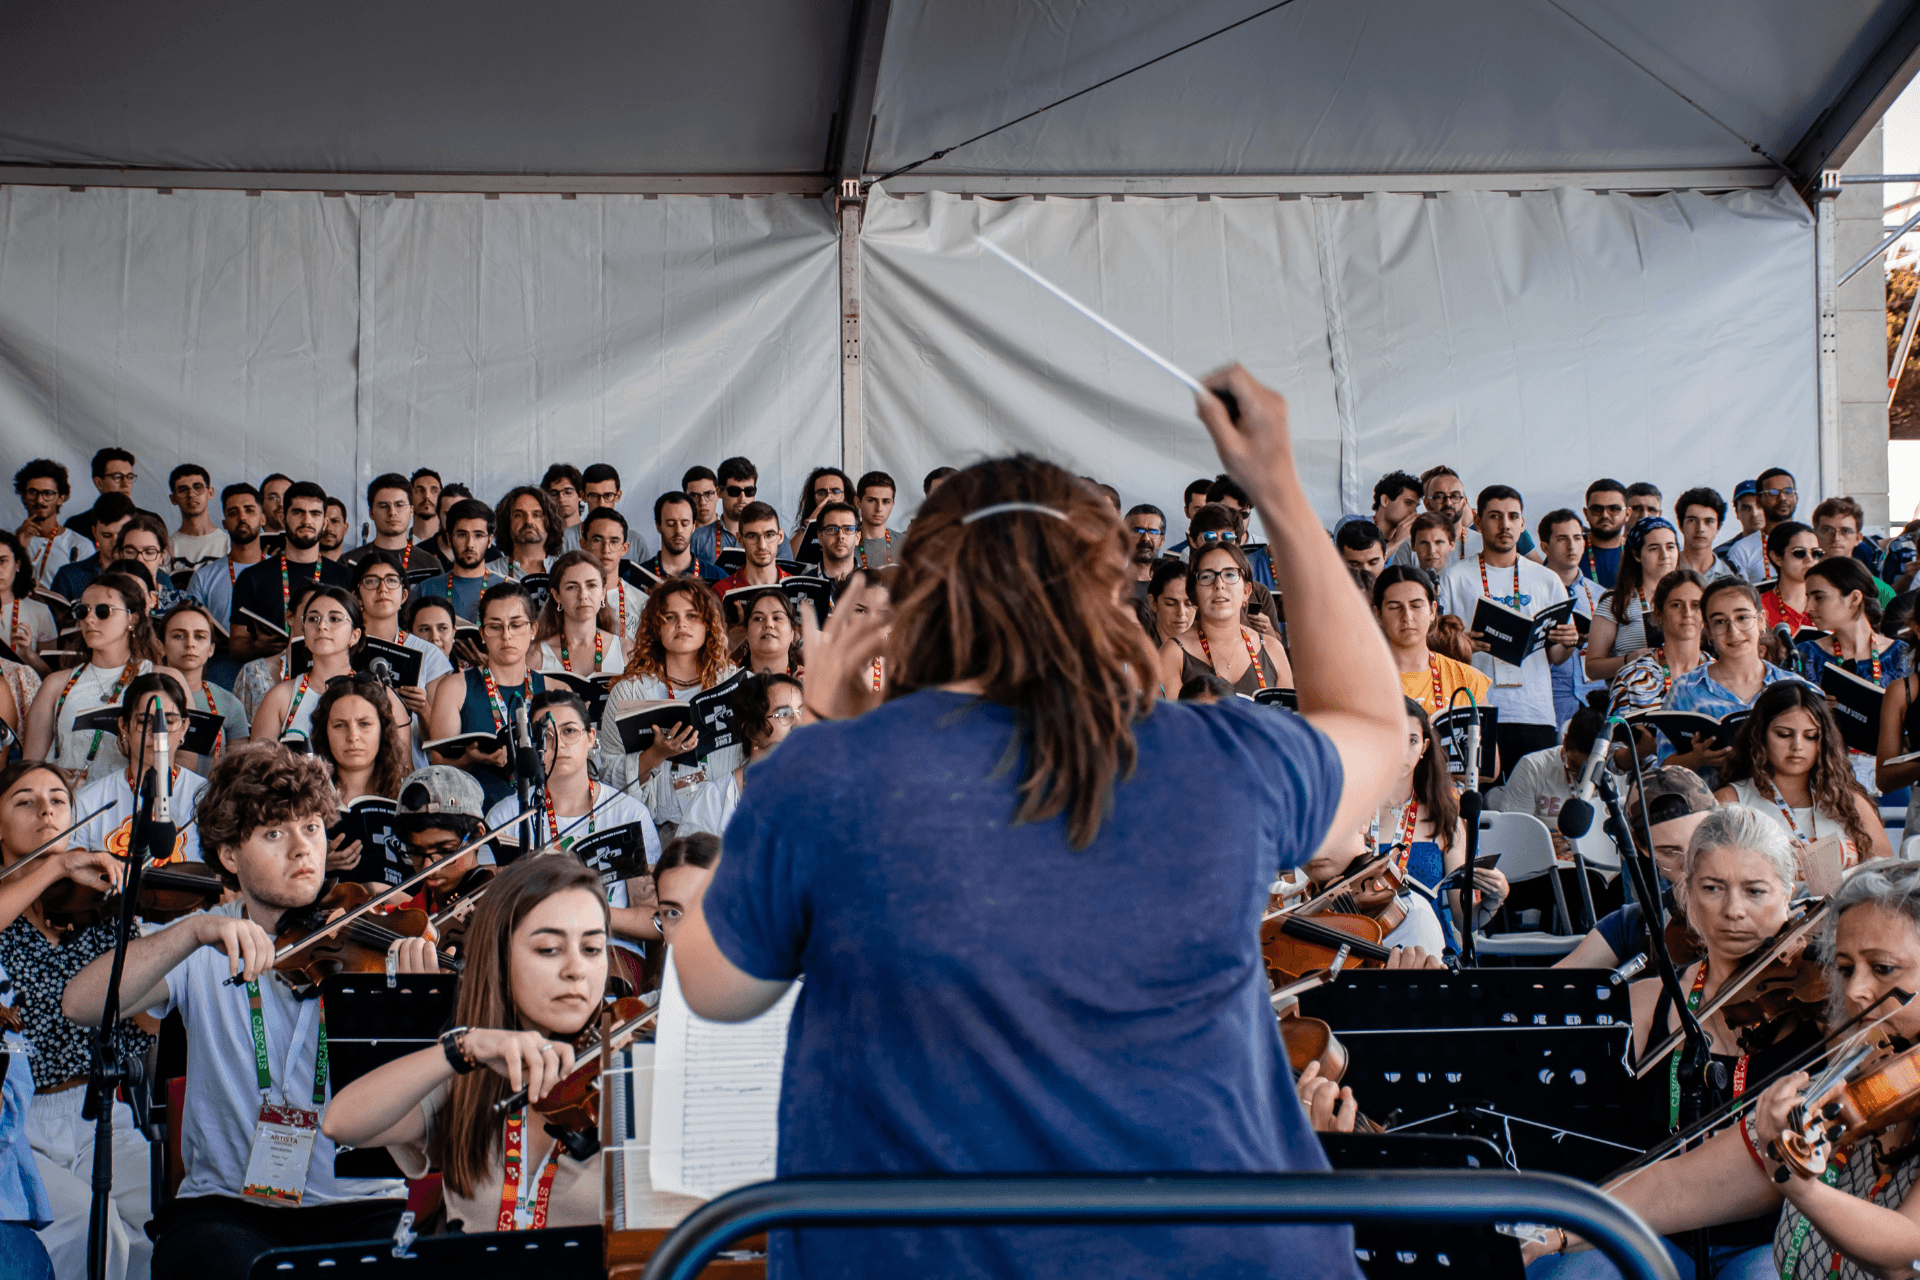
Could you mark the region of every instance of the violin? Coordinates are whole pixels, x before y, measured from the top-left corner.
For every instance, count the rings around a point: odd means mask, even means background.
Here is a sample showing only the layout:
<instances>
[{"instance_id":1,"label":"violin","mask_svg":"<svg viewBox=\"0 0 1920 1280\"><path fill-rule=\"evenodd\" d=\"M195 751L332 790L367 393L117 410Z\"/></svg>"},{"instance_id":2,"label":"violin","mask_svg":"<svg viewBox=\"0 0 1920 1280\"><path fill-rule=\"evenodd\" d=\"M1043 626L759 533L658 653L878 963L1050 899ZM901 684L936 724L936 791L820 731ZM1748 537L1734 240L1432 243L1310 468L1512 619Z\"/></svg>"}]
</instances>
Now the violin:
<instances>
[{"instance_id":1,"label":"violin","mask_svg":"<svg viewBox=\"0 0 1920 1280\"><path fill-rule=\"evenodd\" d=\"M1329 912L1373 918L1382 925L1383 934L1389 933L1406 920L1407 914L1399 899L1407 884L1407 875L1390 853L1383 853L1364 862L1298 905L1282 909L1283 914L1316 915Z\"/></svg>"},{"instance_id":2,"label":"violin","mask_svg":"<svg viewBox=\"0 0 1920 1280\"><path fill-rule=\"evenodd\" d=\"M229 890L213 866L200 862L183 862L143 868L135 900L138 917L163 924L219 903ZM58 926L88 926L118 917L123 899L120 890L103 890L63 878L43 892L38 901L48 922Z\"/></svg>"},{"instance_id":3,"label":"violin","mask_svg":"<svg viewBox=\"0 0 1920 1280\"><path fill-rule=\"evenodd\" d=\"M1817 1082L1793 1113L1793 1122L1775 1147L1782 1164L1804 1177L1821 1177L1833 1153L1851 1148L1864 1138L1920 1115L1920 1047L1895 1037L1858 1053L1846 1062L1831 1083Z\"/></svg>"},{"instance_id":4,"label":"violin","mask_svg":"<svg viewBox=\"0 0 1920 1280\"><path fill-rule=\"evenodd\" d=\"M375 895L373 887L361 882L329 882L312 905L290 911L282 917L274 939L277 953L296 946L300 949L275 961L273 970L298 992L318 988L327 977L340 973L384 973L393 942L414 936L434 940L429 917L423 909L407 908L360 915L315 941L307 941L338 922L329 919L337 912L350 912L367 904ZM441 966L459 973L463 967L461 961L436 951Z\"/></svg>"},{"instance_id":5,"label":"violin","mask_svg":"<svg viewBox=\"0 0 1920 1280\"><path fill-rule=\"evenodd\" d=\"M463 954L465 933L496 869L492 867L477 867L466 874L451 891L441 909L432 915L429 922L444 951L455 956Z\"/></svg>"},{"instance_id":6,"label":"violin","mask_svg":"<svg viewBox=\"0 0 1920 1280\"><path fill-rule=\"evenodd\" d=\"M658 992L645 996L626 996L607 1004L601 1025L591 1025L574 1044L579 1057L573 1070L532 1107L548 1121L548 1128L576 1160L585 1160L599 1149L599 1083L603 1062L601 1048L604 1043L617 1047L658 1017ZM492 1104L492 1114L501 1115L528 1106L528 1091L523 1088Z\"/></svg>"},{"instance_id":7,"label":"violin","mask_svg":"<svg viewBox=\"0 0 1920 1280\"><path fill-rule=\"evenodd\" d=\"M1332 966L1343 950L1348 954L1344 964L1356 967L1384 967L1392 952L1381 943L1388 931L1373 917L1340 913L1322 913L1309 916L1284 912L1263 924L1261 936L1262 951L1270 976L1289 981Z\"/></svg>"},{"instance_id":8,"label":"violin","mask_svg":"<svg viewBox=\"0 0 1920 1280\"><path fill-rule=\"evenodd\" d=\"M1319 1063L1321 1077L1337 1082L1342 1080L1349 1064L1347 1051L1324 1020L1300 1015L1296 1004L1280 1011L1279 1027L1293 1073L1297 1078L1310 1064ZM1355 1132L1385 1133L1383 1126L1363 1115L1356 1114Z\"/></svg>"}]
</instances>

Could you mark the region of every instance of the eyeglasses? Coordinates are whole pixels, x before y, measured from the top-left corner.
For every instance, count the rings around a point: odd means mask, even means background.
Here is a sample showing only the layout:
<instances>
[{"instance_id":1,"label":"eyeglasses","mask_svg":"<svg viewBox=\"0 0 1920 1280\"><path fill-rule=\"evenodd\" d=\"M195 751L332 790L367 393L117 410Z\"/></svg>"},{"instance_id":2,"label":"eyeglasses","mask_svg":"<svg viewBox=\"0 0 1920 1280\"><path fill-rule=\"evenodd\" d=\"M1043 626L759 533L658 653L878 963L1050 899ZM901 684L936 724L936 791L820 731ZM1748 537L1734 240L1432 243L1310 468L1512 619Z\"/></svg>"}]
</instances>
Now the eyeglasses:
<instances>
[{"instance_id":1,"label":"eyeglasses","mask_svg":"<svg viewBox=\"0 0 1920 1280\"><path fill-rule=\"evenodd\" d=\"M363 589L369 587L377 591L399 590L403 585L400 577L389 575L369 576L361 580L360 585Z\"/></svg>"},{"instance_id":2,"label":"eyeglasses","mask_svg":"<svg viewBox=\"0 0 1920 1280\"><path fill-rule=\"evenodd\" d=\"M664 934L668 925L679 923L683 913L678 908L663 907L652 913L652 920L656 928Z\"/></svg>"},{"instance_id":3,"label":"eyeglasses","mask_svg":"<svg viewBox=\"0 0 1920 1280\"><path fill-rule=\"evenodd\" d=\"M1797 496L1797 489L1792 487L1784 488L1770 488L1758 490L1762 496L1774 498Z\"/></svg>"},{"instance_id":4,"label":"eyeglasses","mask_svg":"<svg viewBox=\"0 0 1920 1280\"><path fill-rule=\"evenodd\" d=\"M71 616L76 622L84 620L90 612L95 619L102 621L109 619L115 612L130 612L124 606L106 603L97 603L90 606L83 603L73 605Z\"/></svg>"},{"instance_id":5,"label":"eyeglasses","mask_svg":"<svg viewBox=\"0 0 1920 1280\"><path fill-rule=\"evenodd\" d=\"M1129 532L1138 537L1164 537L1164 531L1159 529L1139 527L1132 527Z\"/></svg>"},{"instance_id":6,"label":"eyeglasses","mask_svg":"<svg viewBox=\"0 0 1920 1280\"><path fill-rule=\"evenodd\" d=\"M163 559L165 555L164 549L158 547L132 548L121 544L118 549L119 558L134 558L146 563L157 563Z\"/></svg>"},{"instance_id":7,"label":"eyeglasses","mask_svg":"<svg viewBox=\"0 0 1920 1280\"><path fill-rule=\"evenodd\" d=\"M757 493L757 486L753 485L742 486L729 484L725 489L726 494L731 497L754 497Z\"/></svg>"},{"instance_id":8,"label":"eyeglasses","mask_svg":"<svg viewBox=\"0 0 1920 1280\"><path fill-rule=\"evenodd\" d=\"M132 716L130 723L137 730L157 730L163 725L168 732L176 732L184 726L186 717L179 713L168 713L156 718L149 711Z\"/></svg>"},{"instance_id":9,"label":"eyeglasses","mask_svg":"<svg viewBox=\"0 0 1920 1280\"><path fill-rule=\"evenodd\" d=\"M174 493L182 495L189 495L203 493L209 491L209 486L205 482L196 481L190 484L183 483L175 486Z\"/></svg>"},{"instance_id":10,"label":"eyeglasses","mask_svg":"<svg viewBox=\"0 0 1920 1280\"><path fill-rule=\"evenodd\" d=\"M504 634L519 635L531 629L531 623L524 618L519 618L503 624L497 621L490 621L483 625L482 630L488 634L497 636Z\"/></svg>"},{"instance_id":11,"label":"eyeglasses","mask_svg":"<svg viewBox=\"0 0 1920 1280\"><path fill-rule=\"evenodd\" d=\"M324 614L317 612L310 612L304 616L302 623L324 629L351 626L351 619L346 613L338 611L332 611Z\"/></svg>"},{"instance_id":12,"label":"eyeglasses","mask_svg":"<svg viewBox=\"0 0 1920 1280\"><path fill-rule=\"evenodd\" d=\"M796 720L799 714L799 709L789 705L770 709L769 718L773 720Z\"/></svg>"},{"instance_id":13,"label":"eyeglasses","mask_svg":"<svg viewBox=\"0 0 1920 1280\"><path fill-rule=\"evenodd\" d=\"M1216 570L1201 570L1195 576L1197 584L1204 586L1211 585L1218 581L1232 586L1241 583L1243 579L1241 571L1236 567Z\"/></svg>"},{"instance_id":14,"label":"eyeglasses","mask_svg":"<svg viewBox=\"0 0 1920 1280\"><path fill-rule=\"evenodd\" d=\"M1223 542L1238 543L1238 533L1228 530L1216 530L1194 535L1189 541L1209 545Z\"/></svg>"},{"instance_id":15,"label":"eyeglasses","mask_svg":"<svg viewBox=\"0 0 1920 1280\"><path fill-rule=\"evenodd\" d=\"M28 487L22 491L22 497L30 499L52 499L60 496L60 491L55 488L44 488Z\"/></svg>"},{"instance_id":16,"label":"eyeglasses","mask_svg":"<svg viewBox=\"0 0 1920 1280\"><path fill-rule=\"evenodd\" d=\"M588 731L585 727L577 723L570 722L565 724L549 725L549 731L562 743L571 744L581 739Z\"/></svg>"},{"instance_id":17,"label":"eyeglasses","mask_svg":"<svg viewBox=\"0 0 1920 1280\"><path fill-rule=\"evenodd\" d=\"M132 471L125 472L109 472L100 478L112 483L125 483L130 484L137 480L137 473Z\"/></svg>"},{"instance_id":18,"label":"eyeglasses","mask_svg":"<svg viewBox=\"0 0 1920 1280\"><path fill-rule=\"evenodd\" d=\"M1792 547L1787 549L1787 554L1798 560L1808 560L1819 561L1825 553L1820 548Z\"/></svg>"},{"instance_id":19,"label":"eyeglasses","mask_svg":"<svg viewBox=\"0 0 1920 1280\"><path fill-rule=\"evenodd\" d=\"M830 534L846 536L857 532L858 526L854 524L824 524L819 527L822 535Z\"/></svg>"},{"instance_id":20,"label":"eyeglasses","mask_svg":"<svg viewBox=\"0 0 1920 1280\"><path fill-rule=\"evenodd\" d=\"M828 497L837 497L844 496L844 488L840 486L829 487L821 486L815 488L813 496L817 499Z\"/></svg>"}]
</instances>

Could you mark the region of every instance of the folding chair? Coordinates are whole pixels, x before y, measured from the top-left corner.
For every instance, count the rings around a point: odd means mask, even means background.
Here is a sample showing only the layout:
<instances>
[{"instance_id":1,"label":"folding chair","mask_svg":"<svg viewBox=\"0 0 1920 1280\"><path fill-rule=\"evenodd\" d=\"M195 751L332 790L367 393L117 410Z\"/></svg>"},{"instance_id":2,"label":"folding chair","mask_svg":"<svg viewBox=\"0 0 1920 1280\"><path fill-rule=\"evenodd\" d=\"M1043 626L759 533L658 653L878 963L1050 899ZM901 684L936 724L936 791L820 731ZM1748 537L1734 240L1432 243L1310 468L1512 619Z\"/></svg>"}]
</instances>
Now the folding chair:
<instances>
[{"instance_id":1,"label":"folding chair","mask_svg":"<svg viewBox=\"0 0 1920 1280\"><path fill-rule=\"evenodd\" d=\"M1571 920L1557 868L1551 833L1544 823L1530 814L1488 811L1479 818L1478 856L1499 855L1495 867L1514 885L1546 875L1553 892L1558 932L1528 931L1494 934L1476 934L1475 947L1482 954L1524 957L1558 957L1571 951L1581 940L1572 934Z\"/></svg>"}]
</instances>

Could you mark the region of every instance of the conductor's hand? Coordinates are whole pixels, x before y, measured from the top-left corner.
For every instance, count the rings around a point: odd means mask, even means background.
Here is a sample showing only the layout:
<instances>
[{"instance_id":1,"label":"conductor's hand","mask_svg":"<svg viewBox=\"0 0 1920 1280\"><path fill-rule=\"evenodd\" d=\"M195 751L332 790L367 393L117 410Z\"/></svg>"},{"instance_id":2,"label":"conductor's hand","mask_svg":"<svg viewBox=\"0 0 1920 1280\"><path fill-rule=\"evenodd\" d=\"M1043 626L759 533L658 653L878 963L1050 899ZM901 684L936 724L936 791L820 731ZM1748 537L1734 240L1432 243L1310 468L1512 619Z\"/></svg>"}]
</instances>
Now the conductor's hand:
<instances>
[{"instance_id":1,"label":"conductor's hand","mask_svg":"<svg viewBox=\"0 0 1920 1280\"><path fill-rule=\"evenodd\" d=\"M1352 1089L1321 1075L1319 1061L1308 1063L1296 1082L1298 1095L1312 1127L1317 1132L1351 1133L1355 1126L1357 1107Z\"/></svg>"},{"instance_id":2,"label":"conductor's hand","mask_svg":"<svg viewBox=\"0 0 1920 1280\"><path fill-rule=\"evenodd\" d=\"M218 948L230 959L230 975L252 981L272 967L275 950L275 942L259 924L249 919L209 914L198 914L188 918L187 922L194 930L194 937L201 945Z\"/></svg>"},{"instance_id":3,"label":"conductor's hand","mask_svg":"<svg viewBox=\"0 0 1920 1280\"><path fill-rule=\"evenodd\" d=\"M864 573L854 574L824 627L819 624L811 601L803 600L800 605L807 681L805 708L814 718L845 719L861 714L879 704L883 693L872 690L872 664L885 645L887 609L884 590L868 586ZM868 605L864 611L851 607L854 601Z\"/></svg>"},{"instance_id":4,"label":"conductor's hand","mask_svg":"<svg viewBox=\"0 0 1920 1280\"><path fill-rule=\"evenodd\" d=\"M1292 470L1292 454L1288 406L1284 397L1255 380L1241 365L1233 364L1216 371L1201 380L1211 389L1229 390L1238 403L1238 421L1229 417L1224 402L1212 395L1196 398L1197 413L1212 437L1223 466L1230 475L1248 489L1258 507L1276 466Z\"/></svg>"},{"instance_id":5,"label":"conductor's hand","mask_svg":"<svg viewBox=\"0 0 1920 1280\"><path fill-rule=\"evenodd\" d=\"M553 1041L534 1031L506 1031L473 1027L466 1032L460 1047L468 1058L506 1078L512 1091L527 1088L530 1102L538 1102L572 1071L575 1055L571 1046Z\"/></svg>"}]
</instances>

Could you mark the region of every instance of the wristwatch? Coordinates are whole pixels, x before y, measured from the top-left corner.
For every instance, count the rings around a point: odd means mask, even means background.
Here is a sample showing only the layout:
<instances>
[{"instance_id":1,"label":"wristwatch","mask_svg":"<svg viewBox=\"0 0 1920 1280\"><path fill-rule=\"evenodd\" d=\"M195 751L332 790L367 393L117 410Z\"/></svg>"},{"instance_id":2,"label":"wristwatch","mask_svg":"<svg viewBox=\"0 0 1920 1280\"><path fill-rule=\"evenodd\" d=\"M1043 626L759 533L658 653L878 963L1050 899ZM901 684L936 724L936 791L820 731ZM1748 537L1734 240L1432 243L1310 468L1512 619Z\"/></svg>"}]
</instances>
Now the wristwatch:
<instances>
[{"instance_id":1,"label":"wristwatch","mask_svg":"<svg viewBox=\"0 0 1920 1280\"><path fill-rule=\"evenodd\" d=\"M457 1074L464 1075L474 1070L476 1064L465 1055L462 1045L463 1039L470 1028L463 1026L447 1030L438 1039L451 1069Z\"/></svg>"}]
</instances>

